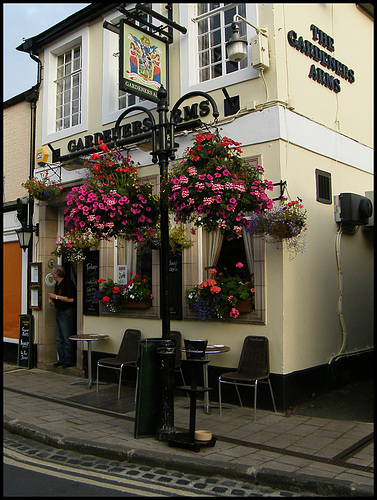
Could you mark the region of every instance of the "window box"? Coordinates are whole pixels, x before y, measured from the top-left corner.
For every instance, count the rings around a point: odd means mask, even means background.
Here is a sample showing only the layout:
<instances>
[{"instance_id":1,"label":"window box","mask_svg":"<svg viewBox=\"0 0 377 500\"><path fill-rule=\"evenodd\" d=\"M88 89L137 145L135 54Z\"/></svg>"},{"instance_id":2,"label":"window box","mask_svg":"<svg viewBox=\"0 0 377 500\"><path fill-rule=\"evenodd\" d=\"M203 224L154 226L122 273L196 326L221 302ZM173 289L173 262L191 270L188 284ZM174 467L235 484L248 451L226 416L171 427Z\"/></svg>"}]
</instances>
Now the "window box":
<instances>
[{"instance_id":1,"label":"window box","mask_svg":"<svg viewBox=\"0 0 377 500\"><path fill-rule=\"evenodd\" d=\"M122 303L120 307L123 309L147 309L151 307L153 302L149 299L144 299L146 300L135 301L137 300L129 301Z\"/></svg>"},{"instance_id":2,"label":"window box","mask_svg":"<svg viewBox=\"0 0 377 500\"><path fill-rule=\"evenodd\" d=\"M253 299L251 298L248 299L240 300L237 301L235 307L239 312L240 313L250 313L253 309Z\"/></svg>"}]
</instances>

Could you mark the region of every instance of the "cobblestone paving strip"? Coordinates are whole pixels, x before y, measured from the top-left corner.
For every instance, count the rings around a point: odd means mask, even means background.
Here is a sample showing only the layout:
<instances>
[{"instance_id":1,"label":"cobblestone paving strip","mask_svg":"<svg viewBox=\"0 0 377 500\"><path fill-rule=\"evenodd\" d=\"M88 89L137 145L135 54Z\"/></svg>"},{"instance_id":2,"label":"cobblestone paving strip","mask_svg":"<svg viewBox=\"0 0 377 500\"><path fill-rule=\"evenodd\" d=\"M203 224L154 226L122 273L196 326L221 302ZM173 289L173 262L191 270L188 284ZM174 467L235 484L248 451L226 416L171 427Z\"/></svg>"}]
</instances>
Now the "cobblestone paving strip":
<instances>
[{"instance_id":1,"label":"cobblestone paving strip","mask_svg":"<svg viewBox=\"0 0 377 500\"><path fill-rule=\"evenodd\" d=\"M140 485L146 482L151 487L157 488L161 486L170 488L173 496L190 496L194 493L205 496L254 497L286 497L317 496L313 494L302 493L304 494L295 493L285 490L278 490L268 487L254 485L218 477L207 477L143 465L130 464L120 461L104 459L89 455L81 455L75 452L58 449L35 442L19 436L15 436L6 431L3 436L4 450L4 456L16 457L20 455L26 460L33 464L33 459L45 462L47 467L51 464L62 464L66 467L71 467L78 473L88 471L97 471L103 479L128 478L133 481L137 480Z\"/></svg>"}]
</instances>

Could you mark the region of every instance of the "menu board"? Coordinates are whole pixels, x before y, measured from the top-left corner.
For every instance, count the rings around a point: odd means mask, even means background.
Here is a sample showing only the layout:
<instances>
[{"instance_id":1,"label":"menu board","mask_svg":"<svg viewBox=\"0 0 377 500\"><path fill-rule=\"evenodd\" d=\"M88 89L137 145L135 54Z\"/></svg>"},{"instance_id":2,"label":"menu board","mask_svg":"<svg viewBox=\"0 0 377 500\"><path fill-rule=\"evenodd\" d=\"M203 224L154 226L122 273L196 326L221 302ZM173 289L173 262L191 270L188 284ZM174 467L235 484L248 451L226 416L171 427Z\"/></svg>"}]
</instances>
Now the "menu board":
<instances>
[{"instance_id":1,"label":"menu board","mask_svg":"<svg viewBox=\"0 0 377 500\"><path fill-rule=\"evenodd\" d=\"M83 314L88 315L99 315L99 304L94 302L95 295L99 289L98 278L99 280L99 250L94 250L87 253L85 261L83 263Z\"/></svg>"},{"instance_id":2,"label":"menu board","mask_svg":"<svg viewBox=\"0 0 377 500\"><path fill-rule=\"evenodd\" d=\"M172 319L178 320L182 319L182 258L180 254L179 254L169 256L169 284L170 292L169 296L170 310L170 315Z\"/></svg>"},{"instance_id":3,"label":"menu board","mask_svg":"<svg viewBox=\"0 0 377 500\"><path fill-rule=\"evenodd\" d=\"M17 366L24 368L32 368L32 355L34 332L34 316L27 314L19 316L19 342L18 347Z\"/></svg>"}]
</instances>

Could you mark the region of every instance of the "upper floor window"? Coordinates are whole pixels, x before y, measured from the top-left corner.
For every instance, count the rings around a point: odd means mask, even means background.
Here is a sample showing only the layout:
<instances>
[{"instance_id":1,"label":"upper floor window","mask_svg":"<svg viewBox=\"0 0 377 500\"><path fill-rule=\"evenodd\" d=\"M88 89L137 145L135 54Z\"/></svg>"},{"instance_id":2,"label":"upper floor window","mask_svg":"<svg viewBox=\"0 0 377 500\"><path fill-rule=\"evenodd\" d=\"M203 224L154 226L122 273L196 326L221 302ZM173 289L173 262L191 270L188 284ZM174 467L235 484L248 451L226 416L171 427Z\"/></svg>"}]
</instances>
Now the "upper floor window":
<instances>
[{"instance_id":1,"label":"upper floor window","mask_svg":"<svg viewBox=\"0 0 377 500\"><path fill-rule=\"evenodd\" d=\"M89 44L88 27L86 26L45 47L43 56L44 64L42 122L42 144L60 140L74 134L82 133L88 129L88 91L89 81L88 76Z\"/></svg>"},{"instance_id":2,"label":"upper floor window","mask_svg":"<svg viewBox=\"0 0 377 500\"><path fill-rule=\"evenodd\" d=\"M82 66L82 57L81 44L63 52L57 56L57 67L56 92L56 131L69 128L81 123L81 110Z\"/></svg>"},{"instance_id":3,"label":"upper floor window","mask_svg":"<svg viewBox=\"0 0 377 500\"><path fill-rule=\"evenodd\" d=\"M199 81L201 82L219 77L236 71L240 68L245 68L248 64L248 57L239 63L232 62L227 58L226 49L226 42L231 38L232 34L231 26L235 13L245 17L245 4L233 6L229 4L219 3L200 3L198 6L198 15L197 19L198 29L198 57ZM246 36L246 27L244 22L240 20L239 22L241 36Z\"/></svg>"},{"instance_id":4,"label":"upper floor window","mask_svg":"<svg viewBox=\"0 0 377 500\"><path fill-rule=\"evenodd\" d=\"M185 4L181 3L179 9L179 24L189 27L187 34L180 36L180 47L182 64L180 69L181 77L181 93L183 94L192 90L209 91L254 78L259 77L259 71L251 66L251 46L248 44L248 54L246 58L238 63L233 62L228 59L226 49L226 43L231 39L232 33L231 26L235 15L237 14L248 20L253 24L258 25L257 16L257 4L247 3L201 3ZM237 19L240 29L240 34L248 40L255 34L255 30L242 20Z\"/></svg>"}]
</instances>

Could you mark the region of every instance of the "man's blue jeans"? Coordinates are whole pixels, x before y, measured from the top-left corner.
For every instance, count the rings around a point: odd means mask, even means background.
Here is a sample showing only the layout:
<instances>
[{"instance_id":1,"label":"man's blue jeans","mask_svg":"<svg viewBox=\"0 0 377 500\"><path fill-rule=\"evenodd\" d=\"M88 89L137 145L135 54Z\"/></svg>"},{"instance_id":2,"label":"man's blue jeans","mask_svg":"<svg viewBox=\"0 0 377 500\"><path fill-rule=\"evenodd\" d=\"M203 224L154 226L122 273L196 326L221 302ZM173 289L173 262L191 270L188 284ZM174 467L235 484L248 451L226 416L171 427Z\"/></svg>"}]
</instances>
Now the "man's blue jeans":
<instances>
[{"instance_id":1,"label":"man's blue jeans","mask_svg":"<svg viewBox=\"0 0 377 500\"><path fill-rule=\"evenodd\" d=\"M57 347L58 357L60 362L64 364L74 364L73 346L72 341L68 338L75 333L73 329L74 309L68 309L61 311L56 310L56 327Z\"/></svg>"}]
</instances>

